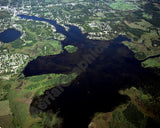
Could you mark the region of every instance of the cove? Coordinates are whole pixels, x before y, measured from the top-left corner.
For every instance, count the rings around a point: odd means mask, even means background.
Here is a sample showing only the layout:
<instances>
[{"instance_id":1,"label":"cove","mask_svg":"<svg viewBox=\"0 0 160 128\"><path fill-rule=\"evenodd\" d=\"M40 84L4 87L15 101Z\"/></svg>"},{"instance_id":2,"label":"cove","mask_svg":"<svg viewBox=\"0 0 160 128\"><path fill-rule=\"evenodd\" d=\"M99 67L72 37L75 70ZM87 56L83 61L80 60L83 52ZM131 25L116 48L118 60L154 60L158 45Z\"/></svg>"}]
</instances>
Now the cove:
<instances>
[{"instance_id":1,"label":"cove","mask_svg":"<svg viewBox=\"0 0 160 128\"><path fill-rule=\"evenodd\" d=\"M119 95L118 91L121 89L129 88L133 86L137 87L152 86L156 87L159 91L159 85L160 81L159 76L153 73L150 69L146 69L142 68L140 62L134 58L134 53L130 51L127 47L120 43L125 40L131 41L124 37L120 36L115 39L111 41L90 40L86 38L86 34L82 34L78 28L74 26L69 26L69 31L66 32L65 29L54 21L49 20L32 16L20 16L23 18L44 21L49 22L56 27L57 31L67 36L66 38L62 43L63 46L70 44L77 46L79 48L77 52L70 54L65 51L61 54L55 56L51 56L39 57L29 63L26 67L23 72L25 76L32 76L41 74L54 73L68 73L72 71L73 67L77 66L77 64L84 59L82 55L90 55L89 48L93 49L97 47L104 47L104 51L90 64L88 66L85 71L80 74L74 81L72 81L68 87L63 87L64 89L63 93L54 101L49 105L45 112L49 112L54 111L52 113L59 112L59 117L63 118L63 128L87 128L92 118L96 112L108 112L112 111L115 107L122 103L126 102L127 97ZM42 95L42 96L34 99L31 106L38 107L37 105L39 101L44 99L46 95ZM32 115L35 113L31 111Z\"/></svg>"},{"instance_id":2,"label":"cove","mask_svg":"<svg viewBox=\"0 0 160 128\"><path fill-rule=\"evenodd\" d=\"M5 42L3 43L8 43L14 41L20 37L21 36L21 32L18 31L14 29L8 29L4 31L5 32L0 33L0 41Z\"/></svg>"},{"instance_id":3,"label":"cove","mask_svg":"<svg viewBox=\"0 0 160 128\"><path fill-rule=\"evenodd\" d=\"M23 72L23 73L26 77L31 76L44 74L53 73L68 73L72 71L73 67L77 66L77 64L83 60L84 56L90 55L89 49L94 49L97 47L104 47L104 48L112 42L118 41L120 42L125 41L129 41L131 40L127 38L122 36L119 36L112 41L107 41L95 40L87 39L87 34L82 34L81 30L78 27L70 25L66 25L69 27L69 31L66 31L65 28L60 25L55 21L42 18L39 18L35 16L19 15L17 15L21 18L26 19L31 19L37 21L44 21L49 23L54 26L55 26L56 30L56 32L64 34L66 37L66 39L65 40L61 42L63 46L63 47L67 45L73 45L79 48L77 52L72 54L68 53L65 51L61 54L54 56L49 56L41 57L41 56L34 60L28 63Z\"/></svg>"}]
</instances>

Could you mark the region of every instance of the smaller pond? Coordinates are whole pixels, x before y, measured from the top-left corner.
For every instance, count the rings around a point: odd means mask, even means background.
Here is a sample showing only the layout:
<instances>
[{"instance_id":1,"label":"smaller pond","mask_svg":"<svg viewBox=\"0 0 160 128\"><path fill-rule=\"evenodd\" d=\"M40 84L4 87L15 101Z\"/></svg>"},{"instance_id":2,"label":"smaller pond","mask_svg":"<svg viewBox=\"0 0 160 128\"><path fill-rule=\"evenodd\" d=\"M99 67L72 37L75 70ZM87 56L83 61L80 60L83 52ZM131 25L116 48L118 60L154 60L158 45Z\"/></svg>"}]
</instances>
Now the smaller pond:
<instances>
[{"instance_id":1,"label":"smaller pond","mask_svg":"<svg viewBox=\"0 0 160 128\"><path fill-rule=\"evenodd\" d=\"M14 29L8 29L4 31L5 32L0 33L0 41L5 42L3 43L8 43L14 41L20 37L21 36L21 32L18 31Z\"/></svg>"}]
</instances>

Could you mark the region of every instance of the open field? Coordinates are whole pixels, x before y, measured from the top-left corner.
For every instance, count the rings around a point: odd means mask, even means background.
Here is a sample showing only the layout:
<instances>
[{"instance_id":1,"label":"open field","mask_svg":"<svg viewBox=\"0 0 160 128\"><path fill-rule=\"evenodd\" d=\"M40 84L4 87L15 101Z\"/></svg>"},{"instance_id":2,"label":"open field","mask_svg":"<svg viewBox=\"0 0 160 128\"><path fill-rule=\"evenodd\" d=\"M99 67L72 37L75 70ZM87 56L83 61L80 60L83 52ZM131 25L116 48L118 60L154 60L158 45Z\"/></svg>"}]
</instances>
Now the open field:
<instances>
[{"instance_id":1,"label":"open field","mask_svg":"<svg viewBox=\"0 0 160 128\"><path fill-rule=\"evenodd\" d=\"M125 24L132 28L139 29L146 31L148 31L151 26L152 28L152 24L151 24L148 22L142 19L141 22L135 22L129 23L128 21L124 21Z\"/></svg>"},{"instance_id":2,"label":"open field","mask_svg":"<svg viewBox=\"0 0 160 128\"><path fill-rule=\"evenodd\" d=\"M160 57L156 57L158 58L150 58L145 61L142 62L142 66L146 68L150 68L148 67L152 68L156 68L154 67L159 68L160 68Z\"/></svg>"},{"instance_id":3,"label":"open field","mask_svg":"<svg viewBox=\"0 0 160 128\"><path fill-rule=\"evenodd\" d=\"M60 74L49 74L47 75L42 75L30 77L23 79L20 80L14 83L11 88L9 92L9 101L11 110L14 114L12 122L12 125L14 125L14 127L21 126L24 128L28 128L32 126L32 124L39 122L41 122L41 118L37 117L38 118L33 118L30 113L30 105L34 97L36 97L44 94L44 91L52 88L57 86L57 85L70 83L76 76L76 74L70 74L66 75Z\"/></svg>"},{"instance_id":4,"label":"open field","mask_svg":"<svg viewBox=\"0 0 160 128\"><path fill-rule=\"evenodd\" d=\"M160 48L157 43L153 43L154 41L159 40L159 36L156 31L151 31L148 33L146 33L141 36L137 41L132 40L132 42L126 42L128 41L121 42L128 47L135 53L135 57L140 60L146 59L148 57L158 55L160 54ZM129 36L132 36L130 33Z\"/></svg>"},{"instance_id":5,"label":"open field","mask_svg":"<svg viewBox=\"0 0 160 128\"><path fill-rule=\"evenodd\" d=\"M127 2L124 0L115 0L117 1L113 3L109 3L109 6L114 9L119 10L127 11L128 10L133 10L138 9L137 5L134 5L136 4L132 1L133 2Z\"/></svg>"},{"instance_id":6,"label":"open field","mask_svg":"<svg viewBox=\"0 0 160 128\"><path fill-rule=\"evenodd\" d=\"M9 101L7 100L5 101L0 101L0 116L11 115L12 114L9 107Z\"/></svg>"},{"instance_id":7,"label":"open field","mask_svg":"<svg viewBox=\"0 0 160 128\"><path fill-rule=\"evenodd\" d=\"M159 121L160 104L156 103L155 99L149 94L144 94L141 90L137 89L134 87L132 87L132 88L124 90L120 90L120 94L125 95L127 95L130 99L127 103L117 106L113 111L105 113L96 113L93 118L90 124L89 123L89 128L118 128L144 128L149 127L150 123L152 123L152 127L157 126L159 125L158 121Z\"/></svg>"}]
</instances>

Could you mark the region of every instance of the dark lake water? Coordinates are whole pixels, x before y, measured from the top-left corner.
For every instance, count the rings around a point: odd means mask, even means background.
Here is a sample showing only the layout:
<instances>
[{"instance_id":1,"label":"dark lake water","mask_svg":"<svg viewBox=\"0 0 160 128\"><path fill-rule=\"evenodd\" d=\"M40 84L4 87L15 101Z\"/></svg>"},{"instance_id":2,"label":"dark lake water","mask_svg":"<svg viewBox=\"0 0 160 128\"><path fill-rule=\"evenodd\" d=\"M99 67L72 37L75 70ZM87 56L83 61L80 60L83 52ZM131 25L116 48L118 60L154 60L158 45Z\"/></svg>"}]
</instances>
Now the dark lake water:
<instances>
[{"instance_id":1,"label":"dark lake water","mask_svg":"<svg viewBox=\"0 0 160 128\"><path fill-rule=\"evenodd\" d=\"M4 31L5 32L0 33L0 41L5 42L3 43L8 43L14 41L20 37L21 36L21 32L18 31L14 29L8 29Z\"/></svg>"},{"instance_id":2,"label":"dark lake water","mask_svg":"<svg viewBox=\"0 0 160 128\"><path fill-rule=\"evenodd\" d=\"M59 55L55 56L38 57L38 58L30 62L24 70L24 74L26 77L35 75L51 73L70 73L73 69L80 62L84 61L88 56L93 55L89 49L103 48L103 52L98 54L97 58L93 62L89 64L86 68L74 81L70 83L70 86L64 88L63 93L45 110L46 112L51 110L54 112L60 111L59 116L64 119L63 122L63 128L87 128L93 116L97 112L107 112L111 111L118 105L126 101L127 97L119 95L118 91L125 88L135 86L135 87L154 86L158 89L160 81L159 77L150 70L142 68L140 62L134 58L134 53L122 44L121 45L121 41L128 40L127 38L120 36L113 40L109 41L90 40L86 38L86 34L82 34L78 28L74 26L69 26L70 28L67 33L64 28L56 23L56 22L41 18L25 16L21 16L21 18L24 18L49 22L56 27L57 31L65 35L66 35L66 39L62 42L63 46L70 44L72 44L78 47L78 51L72 54L67 53L66 51ZM32 105L37 107L37 103L45 97L45 95L40 97L33 100Z\"/></svg>"}]
</instances>

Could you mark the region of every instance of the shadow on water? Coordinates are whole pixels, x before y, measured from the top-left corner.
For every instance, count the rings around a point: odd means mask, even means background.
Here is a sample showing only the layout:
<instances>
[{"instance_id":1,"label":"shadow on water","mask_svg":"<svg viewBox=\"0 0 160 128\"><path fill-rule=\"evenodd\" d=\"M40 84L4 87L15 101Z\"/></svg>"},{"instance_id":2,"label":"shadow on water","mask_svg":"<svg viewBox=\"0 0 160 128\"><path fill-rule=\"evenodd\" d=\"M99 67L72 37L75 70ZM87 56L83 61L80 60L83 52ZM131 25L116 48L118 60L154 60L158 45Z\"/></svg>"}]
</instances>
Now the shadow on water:
<instances>
[{"instance_id":1,"label":"shadow on water","mask_svg":"<svg viewBox=\"0 0 160 128\"><path fill-rule=\"evenodd\" d=\"M55 24L54 25L59 32L67 36L67 38L62 42L63 46L70 44L73 44L79 48L78 52L71 54L67 53L66 51L59 55L55 56L38 57L37 59L30 62L27 66L24 71L25 76L30 76L49 73L67 73L72 71L73 67L77 66L77 64L84 59L83 55L87 55L91 54L89 51L90 48L101 47L105 47L104 51L88 66L86 70L79 75L75 80L71 82L70 86L64 88L63 93L51 103L45 111L52 110L55 112L60 111L59 116L64 119L63 124L63 128L87 128L90 121L93 116L96 112L107 112L112 111L114 107L118 106L120 103L125 102L127 98L124 96L119 95L118 90L133 86L137 87L144 86L159 86L160 80L158 76L153 73L148 69L142 68L140 62L134 58L134 54L126 47L119 42L126 40L130 41L124 37L120 36L111 42L97 41L86 39L86 35L83 35L77 27L71 26L69 32L66 32L64 28L59 25ZM45 98L45 95L34 99L31 105L38 107L37 103ZM26 17L36 20L45 20L53 25L53 21L48 20L39 18L31 17Z\"/></svg>"}]
</instances>

